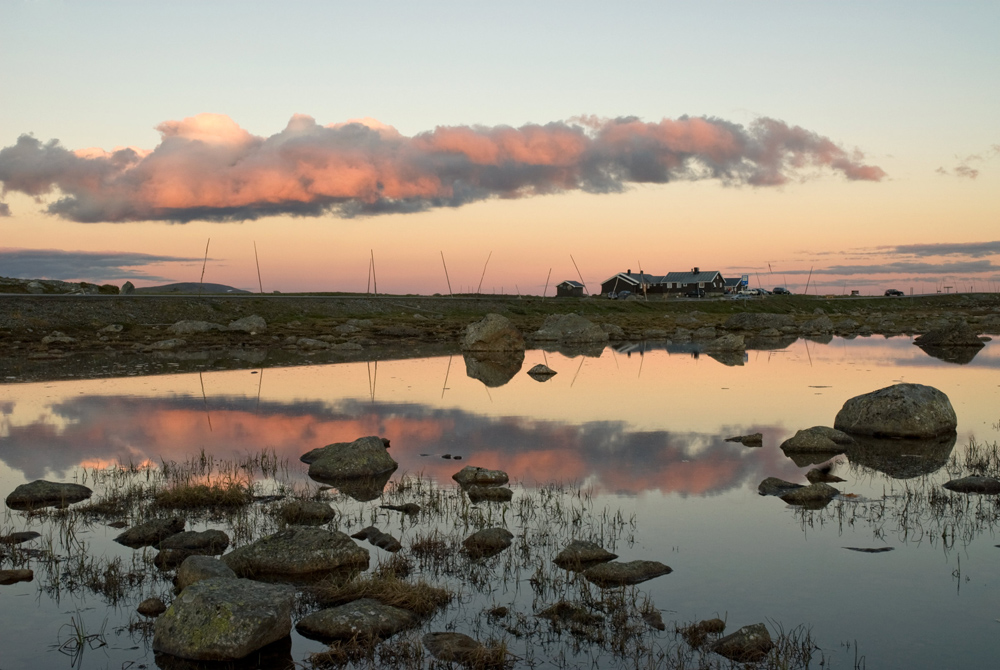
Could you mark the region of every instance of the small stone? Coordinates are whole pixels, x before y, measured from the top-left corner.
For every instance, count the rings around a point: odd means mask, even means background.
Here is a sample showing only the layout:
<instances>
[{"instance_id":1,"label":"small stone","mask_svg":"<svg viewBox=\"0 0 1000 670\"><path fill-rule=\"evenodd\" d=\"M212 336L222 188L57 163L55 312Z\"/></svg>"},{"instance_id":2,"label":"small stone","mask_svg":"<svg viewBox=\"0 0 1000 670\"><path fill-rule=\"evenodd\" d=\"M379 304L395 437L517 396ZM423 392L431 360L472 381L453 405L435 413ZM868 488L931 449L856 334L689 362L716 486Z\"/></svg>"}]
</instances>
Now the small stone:
<instances>
[{"instance_id":1,"label":"small stone","mask_svg":"<svg viewBox=\"0 0 1000 670\"><path fill-rule=\"evenodd\" d=\"M12 570L0 570L0 585L10 585L24 581L33 581L33 571L29 569L14 569Z\"/></svg>"},{"instance_id":2,"label":"small stone","mask_svg":"<svg viewBox=\"0 0 1000 670\"><path fill-rule=\"evenodd\" d=\"M737 662L745 663L758 661L766 657L774 645L764 624L759 623L743 627L733 633L718 640L710 646L709 650Z\"/></svg>"},{"instance_id":3,"label":"small stone","mask_svg":"<svg viewBox=\"0 0 1000 670\"><path fill-rule=\"evenodd\" d=\"M509 547L512 542L513 534L502 528L487 528L472 534L463 541L463 546L471 558L476 559L489 557L497 554Z\"/></svg>"},{"instance_id":4,"label":"small stone","mask_svg":"<svg viewBox=\"0 0 1000 670\"><path fill-rule=\"evenodd\" d=\"M154 597L142 601L137 607L137 612L142 615L148 617L157 617L168 609L161 599Z\"/></svg>"},{"instance_id":5,"label":"small stone","mask_svg":"<svg viewBox=\"0 0 1000 670\"><path fill-rule=\"evenodd\" d=\"M671 568L659 562L638 560L624 563L616 562L603 563L586 569L583 574L587 579L601 588L605 588L636 584L673 572Z\"/></svg>"}]
</instances>

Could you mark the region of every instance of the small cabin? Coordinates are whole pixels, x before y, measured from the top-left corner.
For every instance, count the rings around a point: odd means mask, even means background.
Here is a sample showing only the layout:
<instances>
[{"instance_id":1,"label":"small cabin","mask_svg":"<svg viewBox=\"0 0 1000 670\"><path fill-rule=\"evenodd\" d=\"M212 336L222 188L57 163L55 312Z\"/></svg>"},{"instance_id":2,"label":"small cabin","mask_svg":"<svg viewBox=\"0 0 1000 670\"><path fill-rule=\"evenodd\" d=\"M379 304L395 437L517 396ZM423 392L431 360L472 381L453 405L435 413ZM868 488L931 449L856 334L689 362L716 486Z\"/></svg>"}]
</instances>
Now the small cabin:
<instances>
[{"instance_id":1,"label":"small cabin","mask_svg":"<svg viewBox=\"0 0 1000 670\"><path fill-rule=\"evenodd\" d=\"M584 297L584 285L579 282L571 280L566 280L556 286L556 297Z\"/></svg>"}]
</instances>

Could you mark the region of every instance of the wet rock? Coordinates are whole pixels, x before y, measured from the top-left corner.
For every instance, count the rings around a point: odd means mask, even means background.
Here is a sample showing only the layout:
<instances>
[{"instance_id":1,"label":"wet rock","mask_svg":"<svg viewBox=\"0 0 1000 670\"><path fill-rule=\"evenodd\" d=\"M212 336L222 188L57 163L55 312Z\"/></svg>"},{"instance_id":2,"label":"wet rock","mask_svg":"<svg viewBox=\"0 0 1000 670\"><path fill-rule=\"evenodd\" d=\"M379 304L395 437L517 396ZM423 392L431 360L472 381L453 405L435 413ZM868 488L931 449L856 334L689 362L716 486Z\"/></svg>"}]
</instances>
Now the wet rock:
<instances>
[{"instance_id":1,"label":"wet rock","mask_svg":"<svg viewBox=\"0 0 1000 670\"><path fill-rule=\"evenodd\" d=\"M781 496L795 489L803 488L803 485L790 482L773 477L768 477L761 482L758 487L758 493L763 496Z\"/></svg>"},{"instance_id":2,"label":"wet rock","mask_svg":"<svg viewBox=\"0 0 1000 670\"><path fill-rule=\"evenodd\" d=\"M762 433L757 432L752 434L747 435L730 437L725 439L726 442L737 442L749 447L762 447Z\"/></svg>"},{"instance_id":3,"label":"wet rock","mask_svg":"<svg viewBox=\"0 0 1000 670\"><path fill-rule=\"evenodd\" d=\"M359 546L344 533L312 527L293 526L234 550L221 559L240 577L251 577L260 576L301 578L313 576L331 571L356 569L364 571L369 566L369 551Z\"/></svg>"},{"instance_id":4,"label":"wet rock","mask_svg":"<svg viewBox=\"0 0 1000 670\"><path fill-rule=\"evenodd\" d=\"M546 381L556 374L556 371L543 364L537 364L530 369L527 374L540 381Z\"/></svg>"},{"instance_id":5,"label":"wet rock","mask_svg":"<svg viewBox=\"0 0 1000 670\"><path fill-rule=\"evenodd\" d=\"M324 641L357 639L366 642L387 638L402 630L415 626L420 621L415 614L407 610L386 605L374 599L362 598L340 606L315 612L303 618L296 625L296 630L305 637Z\"/></svg>"},{"instance_id":6,"label":"wet rock","mask_svg":"<svg viewBox=\"0 0 1000 670\"><path fill-rule=\"evenodd\" d=\"M471 558L476 559L489 557L500 553L511 545L514 535L505 529L497 527L484 529L472 534L463 541L463 546Z\"/></svg>"},{"instance_id":7,"label":"wet rock","mask_svg":"<svg viewBox=\"0 0 1000 670\"><path fill-rule=\"evenodd\" d=\"M730 333L702 345L702 349L705 353L720 352L733 352L745 350L744 336Z\"/></svg>"},{"instance_id":8,"label":"wet rock","mask_svg":"<svg viewBox=\"0 0 1000 670\"><path fill-rule=\"evenodd\" d=\"M970 476L951 480L942 485L945 489L960 493L972 493L990 495L1000 494L1000 479L986 476Z\"/></svg>"},{"instance_id":9,"label":"wet rock","mask_svg":"<svg viewBox=\"0 0 1000 670\"><path fill-rule=\"evenodd\" d=\"M385 444L381 438L374 436L360 438L350 443L334 443L322 448L318 454L312 452L303 456L312 458L309 469L309 477L325 483L329 480L371 477L394 471L399 465L387 452Z\"/></svg>"},{"instance_id":10,"label":"wet rock","mask_svg":"<svg viewBox=\"0 0 1000 670\"><path fill-rule=\"evenodd\" d=\"M9 570L0 570L0 585L10 585L21 582L32 581L33 579L33 571L29 569L11 569Z\"/></svg>"},{"instance_id":11,"label":"wet rock","mask_svg":"<svg viewBox=\"0 0 1000 670\"><path fill-rule=\"evenodd\" d=\"M553 622L565 625L573 624L586 626L599 624L603 621L603 617L593 613L585 607L566 601L559 601L553 605L540 611L535 615L538 617L548 619Z\"/></svg>"},{"instance_id":12,"label":"wet rock","mask_svg":"<svg viewBox=\"0 0 1000 670\"><path fill-rule=\"evenodd\" d=\"M176 572L176 585L178 590L182 590L194 583L207 579L237 579L235 572L226 564L220 560L209 556L195 555L183 560Z\"/></svg>"},{"instance_id":13,"label":"wet rock","mask_svg":"<svg viewBox=\"0 0 1000 670\"><path fill-rule=\"evenodd\" d=\"M32 531L25 531L12 533L5 536L0 536L0 544L15 545L20 544L42 536L40 533Z\"/></svg>"},{"instance_id":14,"label":"wet rock","mask_svg":"<svg viewBox=\"0 0 1000 670\"><path fill-rule=\"evenodd\" d=\"M449 663L457 663L468 666L475 667L477 663L481 663L487 652L486 647L469 636L460 633L446 632L433 632L424 635L421 640L424 647L438 660Z\"/></svg>"},{"instance_id":15,"label":"wet rock","mask_svg":"<svg viewBox=\"0 0 1000 670\"><path fill-rule=\"evenodd\" d=\"M295 500L283 506L281 510L281 517L286 524L309 525L322 525L332 520L335 516L335 512L328 503L312 500Z\"/></svg>"},{"instance_id":16,"label":"wet rock","mask_svg":"<svg viewBox=\"0 0 1000 670\"><path fill-rule=\"evenodd\" d=\"M968 346L948 347L934 346L927 345L919 348L928 355L939 360L959 365L965 365L971 363L979 353L980 349Z\"/></svg>"},{"instance_id":17,"label":"wet rock","mask_svg":"<svg viewBox=\"0 0 1000 670\"><path fill-rule=\"evenodd\" d=\"M725 622L717 618L701 621L679 629L679 631L690 647L697 649L702 647L705 643L710 635L717 635L722 633L725 629Z\"/></svg>"},{"instance_id":18,"label":"wet rock","mask_svg":"<svg viewBox=\"0 0 1000 670\"><path fill-rule=\"evenodd\" d=\"M30 483L19 485L12 493L8 495L5 502L9 508L17 510L25 510L50 506L61 507L87 499L92 495L92 490L86 486L70 483L59 483L42 480L37 480Z\"/></svg>"},{"instance_id":19,"label":"wet rock","mask_svg":"<svg viewBox=\"0 0 1000 670\"><path fill-rule=\"evenodd\" d=\"M901 383L849 399L837 415L834 424L835 428L847 433L883 437L896 437L914 439L926 439L954 433L957 426L957 417L947 395L935 388L919 384Z\"/></svg>"},{"instance_id":20,"label":"wet rock","mask_svg":"<svg viewBox=\"0 0 1000 670\"><path fill-rule=\"evenodd\" d=\"M822 426L816 426L811 428L796 431L794 436L784 441L780 446L781 450L785 453L817 453L833 455L845 452L846 447L854 443L853 438L838 430Z\"/></svg>"},{"instance_id":21,"label":"wet rock","mask_svg":"<svg viewBox=\"0 0 1000 670\"><path fill-rule=\"evenodd\" d=\"M824 506L840 493L836 488L824 483L815 483L792 490L780 495L781 500L789 504L803 506L808 506L817 505Z\"/></svg>"},{"instance_id":22,"label":"wet rock","mask_svg":"<svg viewBox=\"0 0 1000 670\"><path fill-rule=\"evenodd\" d=\"M482 502L509 502L513 496L513 491L507 487L497 486L482 486L473 484L465 489L471 503L476 504Z\"/></svg>"},{"instance_id":23,"label":"wet rock","mask_svg":"<svg viewBox=\"0 0 1000 670\"><path fill-rule=\"evenodd\" d=\"M485 468L473 466L467 466L451 477L462 486L468 486L475 484L488 486L495 485L502 485L508 483L509 479L508 474L501 470L490 470Z\"/></svg>"},{"instance_id":24,"label":"wet rock","mask_svg":"<svg viewBox=\"0 0 1000 670\"><path fill-rule=\"evenodd\" d=\"M547 316L539 330L532 334L533 340L556 341L573 343L608 342L609 334L604 329L578 314L555 314Z\"/></svg>"},{"instance_id":25,"label":"wet rock","mask_svg":"<svg viewBox=\"0 0 1000 670\"><path fill-rule=\"evenodd\" d=\"M652 628L657 630L664 631L666 627L660 611L655 609L643 612L642 615L643 620Z\"/></svg>"},{"instance_id":26,"label":"wet rock","mask_svg":"<svg viewBox=\"0 0 1000 670\"><path fill-rule=\"evenodd\" d=\"M166 611L156 621L152 646L155 651L193 660L224 661L241 659L270 643L285 637L291 632L291 611L294 600L294 590L287 586L269 585L243 579L206 579L185 588Z\"/></svg>"},{"instance_id":27,"label":"wet rock","mask_svg":"<svg viewBox=\"0 0 1000 670\"><path fill-rule=\"evenodd\" d=\"M352 538L366 540L371 544L389 552L395 553L401 550L402 546L399 540L373 526L369 526L351 535Z\"/></svg>"},{"instance_id":28,"label":"wet rock","mask_svg":"<svg viewBox=\"0 0 1000 670\"><path fill-rule=\"evenodd\" d=\"M415 515L419 513L421 509L420 505L413 503L406 503L402 505L390 505L388 504L379 506L382 508L402 512L409 515Z\"/></svg>"},{"instance_id":29,"label":"wet rock","mask_svg":"<svg viewBox=\"0 0 1000 670\"><path fill-rule=\"evenodd\" d=\"M743 663L756 662L766 657L774 645L765 625L759 623L742 627L737 631L718 640L710 645L709 650L731 660Z\"/></svg>"},{"instance_id":30,"label":"wet rock","mask_svg":"<svg viewBox=\"0 0 1000 670\"><path fill-rule=\"evenodd\" d=\"M787 326L794 326L794 320L790 315L784 314L751 313L747 312L734 314L727 318L723 326L724 329L729 330L760 331L770 328L779 330Z\"/></svg>"},{"instance_id":31,"label":"wet rock","mask_svg":"<svg viewBox=\"0 0 1000 670\"><path fill-rule=\"evenodd\" d=\"M602 588L621 586L641 583L672 572L671 568L659 562L638 560L624 563L618 562L611 562L595 565L583 571L583 576L593 583Z\"/></svg>"},{"instance_id":32,"label":"wet rock","mask_svg":"<svg viewBox=\"0 0 1000 670\"><path fill-rule=\"evenodd\" d=\"M582 570L595 564L613 560L619 556L608 551L596 543L583 540L574 540L559 552L552 561L561 568L571 570Z\"/></svg>"},{"instance_id":33,"label":"wet rock","mask_svg":"<svg viewBox=\"0 0 1000 670\"><path fill-rule=\"evenodd\" d=\"M153 519L130 528L114 538L115 542L134 549L146 546L158 546L161 541L184 530L186 522L182 517L175 516L168 518Z\"/></svg>"},{"instance_id":34,"label":"wet rock","mask_svg":"<svg viewBox=\"0 0 1000 670\"><path fill-rule=\"evenodd\" d=\"M832 464L819 468L812 469L806 473L806 479L811 483L833 483L847 481L837 476L832 474Z\"/></svg>"},{"instance_id":35,"label":"wet rock","mask_svg":"<svg viewBox=\"0 0 1000 670\"><path fill-rule=\"evenodd\" d=\"M137 607L137 612L142 615L148 617L156 617L165 612L167 607L160 598L153 597L142 601Z\"/></svg>"},{"instance_id":36,"label":"wet rock","mask_svg":"<svg viewBox=\"0 0 1000 670\"><path fill-rule=\"evenodd\" d=\"M856 444L847 449L846 454L851 463L884 473L896 479L907 479L934 473L946 465L957 441L957 433L924 440L879 438L864 436L855 436Z\"/></svg>"},{"instance_id":37,"label":"wet rock","mask_svg":"<svg viewBox=\"0 0 1000 670\"><path fill-rule=\"evenodd\" d=\"M257 315L252 315L228 323L228 330L233 331L240 331L253 334L266 332L267 328L265 319Z\"/></svg>"},{"instance_id":38,"label":"wet rock","mask_svg":"<svg viewBox=\"0 0 1000 670\"><path fill-rule=\"evenodd\" d=\"M160 551L154 559L154 565L162 570L169 570L178 566L189 557L197 555L212 556L223 554L228 547L230 542L228 535L221 531L215 529L200 532L192 531L181 532L170 536L161 541L159 545Z\"/></svg>"},{"instance_id":39,"label":"wet rock","mask_svg":"<svg viewBox=\"0 0 1000 670\"><path fill-rule=\"evenodd\" d=\"M520 371L523 365L524 351L518 350L507 352L480 352L463 354L467 376L482 382L488 387L493 388L502 386L510 382Z\"/></svg>"},{"instance_id":40,"label":"wet rock","mask_svg":"<svg viewBox=\"0 0 1000 670\"><path fill-rule=\"evenodd\" d=\"M182 320L175 323L168 327L167 331L175 335L187 335L215 331L225 331L226 327L220 324L205 321L191 320Z\"/></svg>"},{"instance_id":41,"label":"wet rock","mask_svg":"<svg viewBox=\"0 0 1000 670\"><path fill-rule=\"evenodd\" d=\"M500 314L490 313L481 320L468 326L461 345L463 350L470 351L524 351L525 347L524 338L510 320Z\"/></svg>"}]
</instances>

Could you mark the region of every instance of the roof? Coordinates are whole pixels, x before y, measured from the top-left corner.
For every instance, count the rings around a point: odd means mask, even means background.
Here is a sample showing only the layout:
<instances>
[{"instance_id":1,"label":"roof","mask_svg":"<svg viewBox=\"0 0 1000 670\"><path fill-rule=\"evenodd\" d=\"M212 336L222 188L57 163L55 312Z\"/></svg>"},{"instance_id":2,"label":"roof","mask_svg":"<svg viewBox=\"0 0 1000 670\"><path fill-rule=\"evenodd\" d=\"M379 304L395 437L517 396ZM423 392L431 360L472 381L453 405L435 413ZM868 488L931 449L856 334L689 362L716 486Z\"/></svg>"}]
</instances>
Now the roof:
<instances>
[{"instance_id":1,"label":"roof","mask_svg":"<svg viewBox=\"0 0 1000 670\"><path fill-rule=\"evenodd\" d=\"M737 277L735 278L724 278L725 286L736 286L740 285L742 281L742 277Z\"/></svg>"},{"instance_id":2,"label":"roof","mask_svg":"<svg viewBox=\"0 0 1000 670\"><path fill-rule=\"evenodd\" d=\"M667 283L672 283L687 284L703 282L709 282L713 281L716 275L721 277L721 273L717 271L708 271L702 270L697 273L689 272L670 272L662 277L662 282Z\"/></svg>"},{"instance_id":3,"label":"roof","mask_svg":"<svg viewBox=\"0 0 1000 670\"><path fill-rule=\"evenodd\" d=\"M565 280L556 286L568 286L574 288L584 288L584 285L582 283L572 280Z\"/></svg>"},{"instance_id":4,"label":"roof","mask_svg":"<svg viewBox=\"0 0 1000 670\"><path fill-rule=\"evenodd\" d=\"M643 273L634 273L630 274L624 273L619 273L601 282L602 285L616 279L622 282L636 286L642 284L653 285L659 283L662 277Z\"/></svg>"}]
</instances>

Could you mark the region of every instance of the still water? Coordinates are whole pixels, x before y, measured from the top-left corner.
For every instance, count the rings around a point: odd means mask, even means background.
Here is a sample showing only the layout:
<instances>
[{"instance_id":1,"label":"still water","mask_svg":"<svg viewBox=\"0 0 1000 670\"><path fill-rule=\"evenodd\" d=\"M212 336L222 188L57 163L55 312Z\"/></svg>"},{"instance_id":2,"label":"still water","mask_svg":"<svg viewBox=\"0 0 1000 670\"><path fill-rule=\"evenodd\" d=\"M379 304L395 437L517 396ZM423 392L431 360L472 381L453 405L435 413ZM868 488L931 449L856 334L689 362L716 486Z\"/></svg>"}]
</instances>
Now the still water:
<instances>
[{"instance_id":1,"label":"still water","mask_svg":"<svg viewBox=\"0 0 1000 670\"><path fill-rule=\"evenodd\" d=\"M672 623L722 616L729 632L758 621L787 630L805 624L832 667L852 667L860 655L868 668L991 667L1000 651L1000 557L993 520L959 527L928 515L902 519L894 509L909 489L928 491L951 478L939 459L928 466L886 468L839 458L834 472L848 481L835 485L851 497L818 511L803 511L757 493L758 482L769 476L804 483L805 471L777 447L798 429L831 424L845 399L899 382L929 384L947 393L960 420L952 457L960 459L970 440L991 444L1000 438L1000 345L991 342L966 366L930 358L907 339L878 337L817 343L800 340L777 351L750 351L740 365L726 365L709 357L652 348L641 352L607 348L596 357L529 350L521 370L506 384L491 387L467 375L462 356L307 367L275 368L0 386L0 494L35 478L74 482L87 469L181 461L203 452L223 460L271 450L289 462L287 477L302 486L309 484L298 456L318 446L374 434L392 439L390 453L400 465L392 480L416 473L450 487L451 475L467 464L508 471L519 496L553 482L576 485L591 493L594 509L620 510L629 528L614 548L621 560L654 559L670 565L674 572L637 586ZM0 669L157 667L147 637L127 629L137 603L150 594L169 593L163 584L140 586L133 597L113 605L85 589L54 593L37 573L35 581L0 587ZM468 629L465 621L488 605L501 604L530 611L538 602L510 585L437 614L423 630ZM132 557L132 551L109 541L120 531L95 524L75 530L92 555ZM103 631L107 645L72 655L59 651L75 616L91 631ZM56 543L45 523L1 507L0 534L35 529ZM293 634L294 660L325 647ZM559 372L547 382L534 381L524 371L542 362ZM764 448L747 448L725 437L762 432ZM541 667L556 666L551 646L533 659ZM387 528L406 543L417 529ZM885 553L859 553L844 547L893 548ZM363 512L378 502L352 503ZM383 551L369 546L376 564Z\"/></svg>"}]
</instances>

